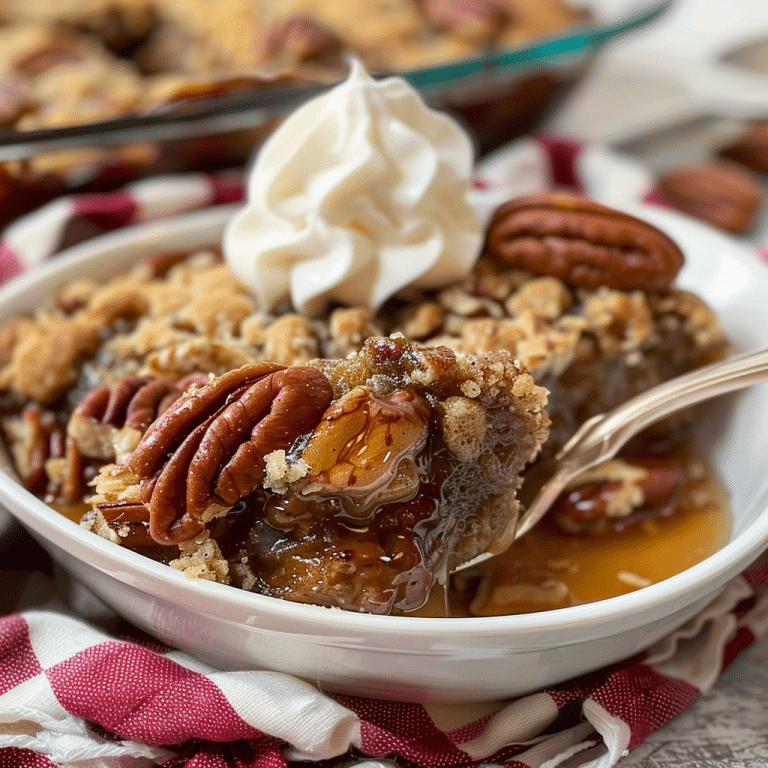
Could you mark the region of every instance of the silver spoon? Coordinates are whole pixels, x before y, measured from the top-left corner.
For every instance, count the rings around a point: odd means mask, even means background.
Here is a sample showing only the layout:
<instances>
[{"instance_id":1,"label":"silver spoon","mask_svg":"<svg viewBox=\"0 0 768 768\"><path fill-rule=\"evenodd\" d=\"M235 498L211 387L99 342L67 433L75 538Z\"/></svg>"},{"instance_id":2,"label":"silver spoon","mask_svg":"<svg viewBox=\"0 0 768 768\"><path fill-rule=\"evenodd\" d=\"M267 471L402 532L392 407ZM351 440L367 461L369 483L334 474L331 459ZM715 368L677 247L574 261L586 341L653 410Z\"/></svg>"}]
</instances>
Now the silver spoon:
<instances>
[{"instance_id":1,"label":"silver spoon","mask_svg":"<svg viewBox=\"0 0 768 768\"><path fill-rule=\"evenodd\" d=\"M729 358L723 361L700 368L661 384L631 399L606 413L597 415L585 422L556 456L557 470L543 485L521 516L516 529L514 539L521 537L540 521L570 481L589 469L613 457L627 441L648 426L674 412L716 396L768 381L768 349L761 349Z\"/></svg>"}]
</instances>

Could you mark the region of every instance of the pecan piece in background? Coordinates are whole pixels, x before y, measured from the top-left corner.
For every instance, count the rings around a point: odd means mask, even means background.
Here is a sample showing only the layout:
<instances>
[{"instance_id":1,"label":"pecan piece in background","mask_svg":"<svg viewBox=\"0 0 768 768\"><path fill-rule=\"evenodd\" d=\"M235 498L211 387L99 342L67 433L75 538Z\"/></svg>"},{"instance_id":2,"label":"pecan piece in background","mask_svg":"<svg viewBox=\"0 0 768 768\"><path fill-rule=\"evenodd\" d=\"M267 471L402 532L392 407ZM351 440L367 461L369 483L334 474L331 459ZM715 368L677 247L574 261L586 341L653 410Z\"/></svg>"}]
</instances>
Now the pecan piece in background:
<instances>
[{"instance_id":1,"label":"pecan piece in background","mask_svg":"<svg viewBox=\"0 0 768 768\"><path fill-rule=\"evenodd\" d=\"M84 52L77 44L75 40L59 39L52 38L46 42L41 42L40 46L26 52L12 62L12 70L32 78L39 76L52 68L65 63L76 63L83 60Z\"/></svg>"},{"instance_id":2,"label":"pecan piece in background","mask_svg":"<svg viewBox=\"0 0 768 768\"><path fill-rule=\"evenodd\" d=\"M149 533L148 525L149 517L149 512L143 503L127 501L119 502L105 502L97 505L97 509L102 515L107 526L115 532L124 546L131 548L139 548L156 547L157 545Z\"/></svg>"},{"instance_id":3,"label":"pecan piece in background","mask_svg":"<svg viewBox=\"0 0 768 768\"><path fill-rule=\"evenodd\" d=\"M687 479L687 471L683 461L673 456L644 456L620 457L596 467L577 480L576 484L559 496L549 513L562 530L571 533L608 533L652 516L672 513Z\"/></svg>"},{"instance_id":4,"label":"pecan piece in background","mask_svg":"<svg viewBox=\"0 0 768 768\"><path fill-rule=\"evenodd\" d=\"M431 21L440 28L447 28L459 36L473 41L488 42L499 36L511 19L511 9L500 0L422 0L422 8Z\"/></svg>"},{"instance_id":5,"label":"pecan piece in background","mask_svg":"<svg viewBox=\"0 0 768 768\"><path fill-rule=\"evenodd\" d=\"M738 234L746 231L754 224L757 214L765 199L765 193L759 178L749 170L734 163L725 161L682 166L670 169L660 175L658 181L659 190L678 209L723 230Z\"/></svg>"},{"instance_id":6,"label":"pecan piece in background","mask_svg":"<svg viewBox=\"0 0 768 768\"><path fill-rule=\"evenodd\" d=\"M293 62L304 62L338 56L343 51L343 42L335 33L316 19L306 14L297 14L281 21L266 32L261 43L264 59L283 59Z\"/></svg>"},{"instance_id":7,"label":"pecan piece in background","mask_svg":"<svg viewBox=\"0 0 768 768\"><path fill-rule=\"evenodd\" d=\"M273 363L256 363L228 372L177 401L152 424L127 462L129 469L142 480L142 499L150 511L150 534L158 544L176 544L187 540L201 531L206 520L221 514L257 488L264 477L265 456L276 450L288 449L297 438L314 430L334 396L330 383L318 369L309 367L286 368Z\"/></svg>"},{"instance_id":8,"label":"pecan piece in background","mask_svg":"<svg viewBox=\"0 0 768 768\"><path fill-rule=\"evenodd\" d=\"M51 480L45 467L50 459L62 457L64 450L64 428L55 414L36 405L32 404L25 407L21 414L21 420L26 437L19 443L15 453L16 465L25 488L43 498L52 493Z\"/></svg>"},{"instance_id":9,"label":"pecan piece in background","mask_svg":"<svg viewBox=\"0 0 768 768\"><path fill-rule=\"evenodd\" d=\"M12 73L0 77L0 126L9 127L24 114L35 107L28 81Z\"/></svg>"},{"instance_id":10,"label":"pecan piece in background","mask_svg":"<svg viewBox=\"0 0 768 768\"><path fill-rule=\"evenodd\" d=\"M740 135L730 143L722 147L718 153L720 157L736 162L760 173L768 173L768 120L755 121Z\"/></svg>"},{"instance_id":11,"label":"pecan piece in background","mask_svg":"<svg viewBox=\"0 0 768 768\"><path fill-rule=\"evenodd\" d=\"M489 225L485 246L486 252L504 263L536 274L553 276L570 285L592 289L603 286L619 290L657 290L669 287L683 265L684 257L678 246L666 235L651 224L578 195L567 192L533 193L511 200L498 208Z\"/></svg>"}]
</instances>

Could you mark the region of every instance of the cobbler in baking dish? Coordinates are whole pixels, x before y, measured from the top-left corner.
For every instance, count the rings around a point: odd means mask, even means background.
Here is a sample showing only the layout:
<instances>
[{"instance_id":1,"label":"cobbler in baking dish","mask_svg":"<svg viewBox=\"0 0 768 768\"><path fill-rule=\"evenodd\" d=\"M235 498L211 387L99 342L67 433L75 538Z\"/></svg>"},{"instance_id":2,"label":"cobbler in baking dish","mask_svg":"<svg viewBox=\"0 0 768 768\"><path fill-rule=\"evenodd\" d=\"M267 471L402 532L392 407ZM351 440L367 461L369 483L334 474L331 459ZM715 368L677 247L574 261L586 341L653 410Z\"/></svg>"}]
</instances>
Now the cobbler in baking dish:
<instances>
[{"instance_id":1,"label":"cobbler in baking dish","mask_svg":"<svg viewBox=\"0 0 768 768\"><path fill-rule=\"evenodd\" d=\"M178 106L224 94L254 94L264 89L336 82L346 74L348 55L355 55L378 72L392 72L456 62L551 35L587 18L583 9L555 0L464 0L460 3L443 0L399 0L395 2L294 0L260 3L250 0L217 0L213 14L208 0L32 0L1 0L0 5L0 128L12 133L91 125L127 116L173 112ZM254 144L264 139L278 121L276 117L250 129L185 141L151 140L108 146L100 142L63 151L45 151L0 164L0 192L5 202L0 218L1 226L56 197L77 190L102 191L150 174L226 168L244 165ZM505 89L496 108L473 96L467 120L499 120L503 108L512 114L510 125L529 126L521 113L528 105L539 112L571 78L536 75L523 84ZM496 146L508 138L502 134L494 139Z\"/></svg>"},{"instance_id":2,"label":"cobbler in baking dish","mask_svg":"<svg viewBox=\"0 0 768 768\"><path fill-rule=\"evenodd\" d=\"M373 71L394 72L463 60L490 50L513 47L555 33L588 18L587 9L557 0L466 0L460 3L443 0L399 0L387 3L364 0L342 4L321 0L281 0L264 4L249 0L217 0L215 14L205 0L64 0L3 1L0 5L0 38L3 42L0 69L17 100L7 99L7 105L18 103L17 115L5 105L5 121L24 127L47 122L55 126L69 120L84 124L100 113L117 115L151 105L177 88L190 85L216 90L234 77L279 71L339 74L342 56L353 52ZM56 114L55 105L83 108L82 116ZM72 64L79 63L82 75L68 85L63 73L76 74ZM44 100L57 96L51 88L56 79L65 90L53 104Z\"/></svg>"}]
</instances>

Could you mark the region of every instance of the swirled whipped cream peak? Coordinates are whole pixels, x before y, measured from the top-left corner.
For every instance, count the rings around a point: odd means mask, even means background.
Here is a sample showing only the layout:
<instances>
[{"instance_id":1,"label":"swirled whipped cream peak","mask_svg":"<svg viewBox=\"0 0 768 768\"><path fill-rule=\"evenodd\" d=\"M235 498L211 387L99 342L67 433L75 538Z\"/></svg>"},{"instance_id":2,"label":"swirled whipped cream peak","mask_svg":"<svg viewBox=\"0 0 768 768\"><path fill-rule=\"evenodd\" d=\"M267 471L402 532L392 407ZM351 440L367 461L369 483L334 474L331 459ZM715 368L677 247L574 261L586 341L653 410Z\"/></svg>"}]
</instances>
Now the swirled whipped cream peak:
<instances>
[{"instance_id":1,"label":"swirled whipped cream peak","mask_svg":"<svg viewBox=\"0 0 768 768\"><path fill-rule=\"evenodd\" d=\"M376 309L404 287L434 288L468 275L482 248L483 230L480 218L470 204L473 149L469 138L455 120L428 107L417 93L403 78L374 79L355 61L346 81L307 103L288 117L262 147L248 177L246 205L231 220L223 239L225 257L232 270L251 289L266 312L289 300L297 311L317 315L330 301Z\"/></svg>"}]
</instances>

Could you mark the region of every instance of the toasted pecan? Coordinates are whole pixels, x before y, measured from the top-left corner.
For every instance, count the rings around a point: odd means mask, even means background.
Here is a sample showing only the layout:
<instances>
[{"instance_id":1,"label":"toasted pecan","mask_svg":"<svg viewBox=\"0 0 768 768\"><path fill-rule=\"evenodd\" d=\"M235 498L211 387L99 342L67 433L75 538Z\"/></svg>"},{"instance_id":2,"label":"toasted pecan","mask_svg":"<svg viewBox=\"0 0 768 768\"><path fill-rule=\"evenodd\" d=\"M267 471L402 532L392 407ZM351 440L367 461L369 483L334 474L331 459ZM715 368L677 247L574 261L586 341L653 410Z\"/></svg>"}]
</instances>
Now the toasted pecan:
<instances>
[{"instance_id":1,"label":"toasted pecan","mask_svg":"<svg viewBox=\"0 0 768 768\"><path fill-rule=\"evenodd\" d=\"M758 212L766 197L761 181L752 171L733 162L720 161L673 167L661 174L658 180L659 188L666 198L682 211L726 231L738 234L746 231L754 224Z\"/></svg>"},{"instance_id":2,"label":"toasted pecan","mask_svg":"<svg viewBox=\"0 0 768 768\"><path fill-rule=\"evenodd\" d=\"M258 363L233 370L175 402L148 430L126 464L142 481L142 499L150 509L150 534L157 543L166 544L183 542L201 531L205 520L222 513L259 486L264 474L265 456L273 451L288 448L296 438L315 428L332 398L331 384L318 369L307 367L288 368L272 363Z\"/></svg>"},{"instance_id":3,"label":"toasted pecan","mask_svg":"<svg viewBox=\"0 0 768 768\"><path fill-rule=\"evenodd\" d=\"M555 276L570 285L593 289L602 286L623 290L655 290L669 287L683 265L684 257L678 246L665 234L651 224L578 195L566 192L534 193L510 200L497 209L489 226L485 247L487 252L504 263L538 274Z\"/></svg>"},{"instance_id":4,"label":"toasted pecan","mask_svg":"<svg viewBox=\"0 0 768 768\"><path fill-rule=\"evenodd\" d=\"M684 467L680 461L668 456L628 456L608 463L604 476L600 477L602 470L598 465L589 476L559 496L550 512L563 530L573 532L610 530L652 515L668 513L674 508L687 477Z\"/></svg>"},{"instance_id":5,"label":"toasted pecan","mask_svg":"<svg viewBox=\"0 0 768 768\"><path fill-rule=\"evenodd\" d=\"M736 137L732 141L721 147L718 153L720 157L739 163L744 166L760 173L768 173L768 120L759 120L750 124Z\"/></svg>"},{"instance_id":6,"label":"toasted pecan","mask_svg":"<svg viewBox=\"0 0 768 768\"><path fill-rule=\"evenodd\" d=\"M513 15L509 6L498 0L422 0L422 5L429 19L439 27L449 29L458 36L469 40L488 42L498 35L510 21Z\"/></svg>"}]
</instances>

